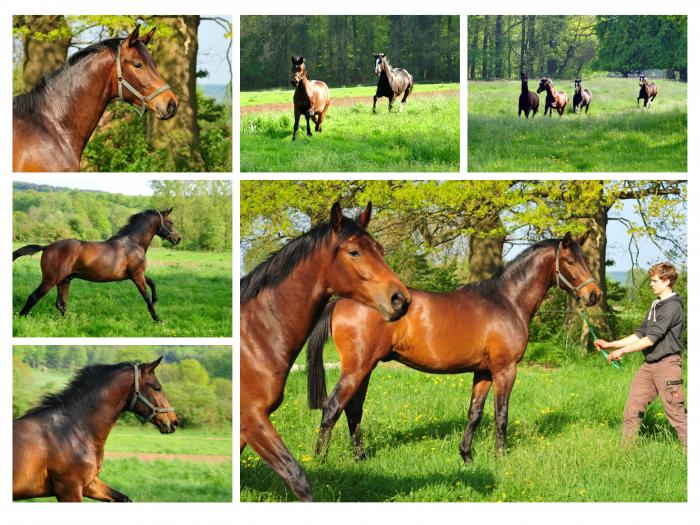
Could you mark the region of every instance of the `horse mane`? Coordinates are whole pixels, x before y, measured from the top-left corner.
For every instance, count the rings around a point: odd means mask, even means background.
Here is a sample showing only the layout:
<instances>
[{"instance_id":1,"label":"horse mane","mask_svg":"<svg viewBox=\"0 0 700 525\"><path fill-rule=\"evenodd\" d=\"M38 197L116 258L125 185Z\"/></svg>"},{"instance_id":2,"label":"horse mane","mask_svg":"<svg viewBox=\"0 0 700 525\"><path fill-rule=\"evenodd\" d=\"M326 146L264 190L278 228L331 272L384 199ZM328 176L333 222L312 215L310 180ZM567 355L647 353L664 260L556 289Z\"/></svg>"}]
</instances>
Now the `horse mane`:
<instances>
[{"instance_id":1,"label":"horse mane","mask_svg":"<svg viewBox=\"0 0 700 525\"><path fill-rule=\"evenodd\" d=\"M253 270L240 280L240 303L243 304L255 298L262 290L279 286L297 265L308 257L326 242L330 236L332 228L329 222L324 222L293 240L276 252L271 255ZM337 235L338 243L354 235L370 235L354 220L344 217Z\"/></svg>"},{"instance_id":2,"label":"horse mane","mask_svg":"<svg viewBox=\"0 0 700 525\"><path fill-rule=\"evenodd\" d=\"M143 225L143 219L149 216L160 214L156 209L149 209L132 215L128 218L127 223L118 230L110 239L113 239L119 237L127 236L133 233L140 233Z\"/></svg>"},{"instance_id":3,"label":"horse mane","mask_svg":"<svg viewBox=\"0 0 700 525\"><path fill-rule=\"evenodd\" d=\"M116 55L117 49L122 39L120 38L111 38L93 44L82 49L71 55L61 67L55 71L43 77L35 87L29 93L17 95L13 99L13 111L21 113L32 113L38 111L42 106L46 99L47 92L68 72L75 66L88 57L107 49L111 50ZM73 81L77 83L85 81L82 75L72 75Z\"/></svg>"},{"instance_id":4,"label":"horse mane","mask_svg":"<svg viewBox=\"0 0 700 525\"><path fill-rule=\"evenodd\" d=\"M91 401L95 399L97 395L111 380L117 372L134 368L132 362L123 362L111 365L103 364L98 364L87 366L78 371L63 390L57 393L48 393L43 396L39 405L29 410L19 419L45 411L71 411L75 409L92 409Z\"/></svg>"}]
</instances>

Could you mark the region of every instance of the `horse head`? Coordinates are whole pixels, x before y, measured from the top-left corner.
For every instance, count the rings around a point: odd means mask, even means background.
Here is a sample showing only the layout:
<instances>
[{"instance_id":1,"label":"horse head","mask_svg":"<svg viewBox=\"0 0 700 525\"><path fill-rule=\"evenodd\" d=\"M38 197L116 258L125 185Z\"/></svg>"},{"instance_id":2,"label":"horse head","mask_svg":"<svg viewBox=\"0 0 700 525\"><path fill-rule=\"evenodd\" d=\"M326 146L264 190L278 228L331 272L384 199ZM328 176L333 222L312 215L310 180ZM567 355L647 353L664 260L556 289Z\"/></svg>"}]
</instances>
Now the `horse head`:
<instances>
[{"instance_id":1,"label":"horse head","mask_svg":"<svg viewBox=\"0 0 700 525\"><path fill-rule=\"evenodd\" d=\"M174 245L181 243L181 236L174 226L171 216L170 216L173 208L171 208L158 212L160 220L160 227L156 233L160 237L169 241Z\"/></svg>"},{"instance_id":2,"label":"horse head","mask_svg":"<svg viewBox=\"0 0 700 525\"><path fill-rule=\"evenodd\" d=\"M639 80L639 86L642 87L647 84L648 84L648 81L646 75L640 75Z\"/></svg>"},{"instance_id":3,"label":"horse head","mask_svg":"<svg viewBox=\"0 0 700 525\"><path fill-rule=\"evenodd\" d=\"M146 422L154 424L162 434L174 433L179 423L175 411L165 396L160 383L155 375L154 370L162 360L162 356L150 363L138 365L134 365L134 391L131 403L130 410L134 412Z\"/></svg>"},{"instance_id":4,"label":"horse head","mask_svg":"<svg viewBox=\"0 0 700 525\"><path fill-rule=\"evenodd\" d=\"M380 53L378 54L374 54L375 62L375 67L374 71L375 75L380 75L383 70L384 70L385 64L385 57L386 57L384 53Z\"/></svg>"},{"instance_id":5,"label":"horse head","mask_svg":"<svg viewBox=\"0 0 700 525\"><path fill-rule=\"evenodd\" d=\"M292 85L296 87L302 80L306 76L307 72L306 73L305 58L302 56L291 56L292 66L292 76L291 81Z\"/></svg>"},{"instance_id":6,"label":"horse head","mask_svg":"<svg viewBox=\"0 0 700 525\"><path fill-rule=\"evenodd\" d=\"M581 79L576 79L575 82L575 93L579 93L579 95L582 91Z\"/></svg>"},{"instance_id":7,"label":"horse head","mask_svg":"<svg viewBox=\"0 0 700 525\"><path fill-rule=\"evenodd\" d=\"M550 79L546 77L542 77L539 85L537 89L537 93L547 90L547 86L552 84L551 83Z\"/></svg>"},{"instance_id":8,"label":"horse head","mask_svg":"<svg viewBox=\"0 0 700 525\"><path fill-rule=\"evenodd\" d=\"M574 240L568 231L558 244L555 251L555 279L558 286L578 298L583 299L588 306L596 304L602 295L602 291L588 270L581 245L585 243L588 235L586 234L577 240Z\"/></svg>"}]
</instances>

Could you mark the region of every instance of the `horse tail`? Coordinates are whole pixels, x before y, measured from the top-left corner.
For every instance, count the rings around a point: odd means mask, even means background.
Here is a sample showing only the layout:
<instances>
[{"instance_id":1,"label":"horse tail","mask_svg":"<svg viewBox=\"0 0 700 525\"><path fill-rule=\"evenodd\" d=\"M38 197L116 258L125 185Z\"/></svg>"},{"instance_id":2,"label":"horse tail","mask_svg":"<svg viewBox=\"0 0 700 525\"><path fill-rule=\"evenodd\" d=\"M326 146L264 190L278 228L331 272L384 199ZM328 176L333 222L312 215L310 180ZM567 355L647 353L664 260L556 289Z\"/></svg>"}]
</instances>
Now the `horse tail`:
<instances>
[{"instance_id":1,"label":"horse tail","mask_svg":"<svg viewBox=\"0 0 700 525\"><path fill-rule=\"evenodd\" d=\"M46 246L34 245L27 245L23 247L18 249L13 252L13 261L20 257L28 255L33 255L33 254L44 250Z\"/></svg>"},{"instance_id":2,"label":"horse tail","mask_svg":"<svg viewBox=\"0 0 700 525\"><path fill-rule=\"evenodd\" d=\"M310 409L318 409L322 408L327 396L323 358L323 350L325 343L331 332L331 319L336 303L334 300L325 307L317 323L313 329L309 337L307 347L307 372L308 404Z\"/></svg>"}]
</instances>

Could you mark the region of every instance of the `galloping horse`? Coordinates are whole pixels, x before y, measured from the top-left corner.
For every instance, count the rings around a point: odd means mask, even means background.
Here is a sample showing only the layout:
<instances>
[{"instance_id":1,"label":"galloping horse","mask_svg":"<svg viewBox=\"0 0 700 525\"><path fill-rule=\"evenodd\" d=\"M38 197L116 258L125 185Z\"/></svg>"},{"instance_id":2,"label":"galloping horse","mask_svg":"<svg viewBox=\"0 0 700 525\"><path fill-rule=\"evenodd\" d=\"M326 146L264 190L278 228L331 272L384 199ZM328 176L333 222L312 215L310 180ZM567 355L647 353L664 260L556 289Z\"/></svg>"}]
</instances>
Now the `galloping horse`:
<instances>
[{"instance_id":1,"label":"galloping horse","mask_svg":"<svg viewBox=\"0 0 700 525\"><path fill-rule=\"evenodd\" d=\"M296 88L293 96L294 106L294 123L293 140L295 140L299 127L300 116L303 114L306 118L307 130L307 135L312 136L310 128L309 119L313 120L317 132L322 132L322 123L330 103L329 91L327 85L323 82L319 80L309 80L307 74L304 56L292 56L292 74L291 83Z\"/></svg>"},{"instance_id":2,"label":"galloping horse","mask_svg":"<svg viewBox=\"0 0 700 525\"><path fill-rule=\"evenodd\" d=\"M59 240L45 246L37 245L27 245L13 252L13 261L22 256L43 252L41 258L42 281L38 288L30 294L19 315L26 316L35 304L56 285L57 291L56 308L65 316L67 309L68 294L71 280L75 278L96 282L109 282L129 279L134 282L142 296L154 321L161 322L154 308L157 298L154 281L145 275L147 262L146 253L151 242L156 235L176 245L181 241L181 236L175 229L170 215L173 208L161 211L149 210L132 215L126 224L112 237L105 241L91 242L74 239ZM152 300L148 293L146 285L150 287L152 294Z\"/></svg>"},{"instance_id":3,"label":"galloping horse","mask_svg":"<svg viewBox=\"0 0 700 525\"><path fill-rule=\"evenodd\" d=\"M549 289L556 285L581 298L589 305L595 304L602 292L589 273L579 244L567 233L563 239L545 240L530 247L489 280L471 284L452 292L440 293L411 290L412 302L408 313L395 323L387 323L373 311L353 301L340 299L328 305L309 339L307 358L310 408L324 408L316 452L325 456L332 430L342 411L346 413L353 447L358 458L364 458L360 428L363 406L371 373L379 361L396 360L412 368L429 373L454 373L475 372L467 427L459 450L466 465L472 462L472 436L482 416L484 404L493 382L495 391L496 451L505 453L509 398L516 376L516 369L524 354L528 341L528 325ZM339 381L327 400L322 350L330 330L340 357L341 371Z\"/></svg>"},{"instance_id":4,"label":"galloping horse","mask_svg":"<svg viewBox=\"0 0 700 525\"><path fill-rule=\"evenodd\" d=\"M85 48L71 56L63 67L46 78L29 93L13 98L13 171L79 171L82 152L110 101L118 98L135 105L140 113L150 110L162 121L175 116L179 100L159 74L146 46L153 35L155 28L141 38L138 27L125 39L113 38L102 41Z\"/></svg>"},{"instance_id":5,"label":"galloping horse","mask_svg":"<svg viewBox=\"0 0 700 525\"><path fill-rule=\"evenodd\" d=\"M375 62L374 74L379 76L376 92L374 96L373 110L376 114L376 104L378 98L385 97L389 97L389 110L391 111L393 106L394 100L403 93L403 97L400 103L399 111L400 113L407 98L412 91L414 85L412 75L402 68L393 68L390 64L384 53L374 54Z\"/></svg>"},{"instance_id":6,"label":"galloping horse","mask_svg":"<svg viewBox=\"0 0 700 525\"><path fill-rule=\"evenodd\" d=\"M355 221L343 216L340 205L336 202L331 209L330 222L322 224L293 240L241 280L240 347L240 417L241 451L247 442L277 473L300 500L312 501L311 487L301 466L295 461L269 420L270 414L280 406L287 377L292 365L332 293L353 299L365 305L385 321L395 320L405 314L410 300L410 293L383 260L383 247L365 231L371 217L371 202Z\"/></svg>"},{"instance_id":7,"label":"galloping horse","mask_svg":"<svg viewBox=\"0 0 700 525\"><path fill-rule=\"evenodd\" d=\"M639 101L640 99L644 100L644 107L650 108L651 104L654 100L658 93L658 89L656 83L649 83L647 78L645 75L641 75L639 81L640 90L637 101L639 108Z\"/></svg>"},{"instance_id":8,"label":"galloping horse","mask_svg":"<svg viewBox=\"0 0 700 525\"><path fill-rule=\"evenodd\" d=\"M575 91L573 99L573 111L575 115L577 113L577 109L582 110L585 106L585 112L588 112L589 107L592 97L590 90L583 88L582 83L580 79L575 79Z\"/></svg>"},{"instance_id":9,"label":"galloping horse","mask_svg":"<svg viewBox=\"0 0 700 525\"><path fill-rule=\"evenodd\" d=\"M145 422L151 422L164 434L174 433L179 423L174 408L170 406L154 373L162 357L151 363L139 365L125 362L113 365L91 365L80 370L62 392L45 396L39 406L30 410L22 417L13 421L13 500L55 496L59 502L81 502L84 497L107 502L130 502L130 498L111 487L98 478L102 468L105 442L122 413L132 411Z\"/></svg>"},{"instance_id":10,"label":"galloping horse","mask_svg":"<svg viewBox=\"0 0 700 525\"><path fill-rule=\"evenodd\" d=\"M561 91L555 91L552 83L549 78L543 77L537 90L537 94L543 91L547 91L544 114L545 116L549 110L550 118L553 114L552 109L556 109L560 117L564 114L565 108L568 102L568 98L565 92Z\"/></svg>"},{"instance_id":11,"label":"galloping horse","mask_svg":"<svg viewBox=\"0 0 700 525\"><path fill-rule=\"evenodd\" d=\"M528 74L521 72L521 93L519 97L519 104L518 115L520 118L521 112L525 112L526 120L529 116L531 110L534 117L538 110L539 104L539 97L534 92L530 92L528 88Z\"/></svg>"}]
</instances>

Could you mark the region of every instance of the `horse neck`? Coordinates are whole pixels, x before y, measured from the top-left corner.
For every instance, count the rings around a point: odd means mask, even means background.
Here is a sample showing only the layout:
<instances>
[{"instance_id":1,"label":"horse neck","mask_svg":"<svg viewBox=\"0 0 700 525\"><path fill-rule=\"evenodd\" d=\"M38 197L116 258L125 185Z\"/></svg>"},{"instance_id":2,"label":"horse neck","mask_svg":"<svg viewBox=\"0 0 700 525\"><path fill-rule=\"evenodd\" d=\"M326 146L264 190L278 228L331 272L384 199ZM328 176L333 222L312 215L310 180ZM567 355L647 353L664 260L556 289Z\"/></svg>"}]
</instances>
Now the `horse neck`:
<instances>
[{"instance_id":1,"label":"horse neck","mask_svg":"<svg viewBox=\"0 0 700 525\"><path fill-rule=\"evenodd\" d=\"M149 222L149 227L143 231L129 234L128 237L135 242L146 252L148 249L159 228L159 219L152 217L150 222L154 222L153 219L157 221L155 225L151 225Z\"/></svg>"},{"instance_id":2,"label":"horse neck","mask_svg":"<svg viewBox=\"0 0 700 525\"><path fill-rule=\"evenodd\" d=\"M304 75L301 79L297 88L298 91L303 91L310 100L313 94L313 85L312 81L308 79L308 74L306 70Z\"/></svg>"},{"instance_id":3,"label":"horse neck","mask_svg":"<svg viewBox=\"0 0 700 525\"><path fill-rule=\"evenodd\" d=\"M508 281L508 297L517 305L524 321L529 323L540 305L549 289L554 285L554 246L537 249L521 261L516 262L514 266L507 268L503 276L504 280ZM525 278L508 280L520 268L525 264L526 272Z\"/></svg>"},{"instance_id":4,"label":"horse neck","mask_svg":"<svg viewBox=\"0 0 700 525\"><path fill-rule=\"evenodd\" d=\"M547 92L553 99L555 92L553 85L551 83L547 83L545 86Z\"/></svg>"},{"instance_id":5,"label":"horse neck","mask_svg":"<svg viewBox=\"0 0 700 525\"><path fill-rule=\"evenodd\" d=\"M393 89L396 83L396 76L392 67L388 62L389 61L384 60L383 63L384 65L383 72L386 76L387 80L389 84Z\"/></svg>"},{"instance_id":6,"label":"horse neck","mask_svg":"<svg viewBox=\"0 0 700 525\"><path fill-rule=\"evenodd\" d=\"M524 94L528 94L529 92L528 85L528 81L524 80L522 80L521 83L521 93Z\"/></svg>"}]
</instances>

